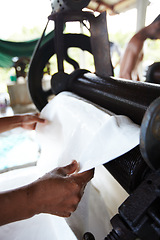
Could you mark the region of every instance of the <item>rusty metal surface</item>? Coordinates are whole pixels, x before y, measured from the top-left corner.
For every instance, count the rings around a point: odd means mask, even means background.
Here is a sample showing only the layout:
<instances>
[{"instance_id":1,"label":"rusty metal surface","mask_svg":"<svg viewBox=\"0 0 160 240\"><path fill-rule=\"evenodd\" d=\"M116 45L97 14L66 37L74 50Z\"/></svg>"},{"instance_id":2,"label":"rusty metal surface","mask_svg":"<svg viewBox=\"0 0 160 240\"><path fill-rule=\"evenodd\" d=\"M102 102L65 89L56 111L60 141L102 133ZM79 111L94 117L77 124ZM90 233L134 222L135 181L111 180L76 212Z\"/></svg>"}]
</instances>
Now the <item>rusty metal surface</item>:
<instances>
[{"instance_id":1,"label":"rusty metal surface","mask_svg":"<svg viewBox=\"0 0 160 240\"><path fill-rule=\"evenodd\" d=\"M63 30L64 26L63 19L61 19L61 15L59 14L57 14L55 18L55 39L54 37L55 45L55 50L57 57L58 72L64 72L64 63L63 65L64 57L64 45L63 34Z\"/></svg>"},{"instance_id":2,"label":"rusty metal surface","mask_svg":"<svg viewBox=\"0 0 160 240\"><path fill-rule=\"evenodd\" d=\"M160 210L160 170L155 171L151 171L148 175L144 180L137 188L121 205L118 210L118 214L117 214L111 219L111 223L113 227L112 231L106 236L104 240L134 240L138 239L145 240L160 240L160 214L159 216ZM88 238L87 240L93 239L95 238Z\"/></svg>"},{"instance_id":3,"label":"rusty metal surface","mask_svg":"<svg viewBox=\"0 0 160 240\"><path fill-rule=\"evenodd\" d=\"M57 54L58 62L62 64L61 65L60 70L64 68L62 67L63 55L63 25L65 22L74 21L78 21L83 22L83 20L87 20L90 24L90 29L91 37L90 37L92 52L94 59L96 74L101 77L113 76L113 69L111 61L110 53L110 49L108 37L107 24L106 13L104 12L100 14L100 15L96 17L93 13L89 12L75 11L68 11L62 13L54 14L50 15L49 18L50 20L54 20L56 24L55 33L55 37L57 44Z\"/></svg>"},{"instance_id":4,"label":"rusty metal surface","mask_svg":"<svg viewBox=\"0 0 160 240\"><path fill-rule=\"evenodd\" d=\"M111 61L110 53L110 49L108 37L107 24L106 13L104 12L95 18L90 21L91 25L90 27L91 37L91 43L95 66L97 76L104 77L113 76L113 69Z\"/></svg>"},{"instance_id":5,"label":"rusty metal surface","mask_svg":"<svg viewBox=\"0 0 160 240\"><path fill-rule=\"evenodd\" d=\"M159 240L160 238L160 218L159 214L160 210L160 170L156 170L158 171L151 172L148 176L142 183L134 192L133 194L128 197L124 203L120 206L119 211L120 215L125 222L132 231L134 233L141 239L144 240L152 240L150 239Z\"/></svg>"},{"instance_id":6,"label":"rusty metal surface","mask_svg":"<svg viewBox=\"0 0 160 240\"><path fill-rule=\"evenodd\" d=\"M141 183L145 178L148 173L150 172L150 168L144 160L140 152L139 145L134 148L128 152L117 158L103 165L105 166L105 167L117 181L123 188L129 194L133 193L133 192Z\"/></svg>"}]
</instances>

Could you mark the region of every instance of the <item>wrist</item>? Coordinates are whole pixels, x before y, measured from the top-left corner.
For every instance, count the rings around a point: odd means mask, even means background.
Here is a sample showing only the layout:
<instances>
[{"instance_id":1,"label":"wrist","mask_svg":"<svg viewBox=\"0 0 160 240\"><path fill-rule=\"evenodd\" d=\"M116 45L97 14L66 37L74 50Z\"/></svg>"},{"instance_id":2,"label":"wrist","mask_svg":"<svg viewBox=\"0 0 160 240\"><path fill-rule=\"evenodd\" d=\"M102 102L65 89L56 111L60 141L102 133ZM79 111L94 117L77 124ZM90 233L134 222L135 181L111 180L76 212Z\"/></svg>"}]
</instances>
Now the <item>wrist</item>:
<instances>
[{"instance_id":1,"label":"wrist","mask_svg":"<svg viewBox=\"0 0 160 240\"><path fill-rule=\"evenodd\" d=\"M20 115L14 115L16 116L7 117L5 118L5 122L6 122L10 129L15 129L13 128L21 127L22 123L22 116Z\"/></svg>"},{"instance_id":2,"label":"wrist","mask_svg":"<svg viewBox=\"0 0 160 240\"><path fill-rule=\"evenodd\" d=\"M42 185L40 179L39 179L34 182L28 185L27 188L27 205L29 206L28 210L30 215L35 216L33 215L39 214L45 212L44 209L44 204L43 200L44 200L43 196L45 196L45 193Z\"/></svg>"},{"instance_id":3,"label":"wrist","mask_svg":"<svg viewBox=\"0 0 160 240\"><path fill-rule=\"evenodd\" d=\"M24 115L17 115L15 116L16 120L15 118L15 123L17 126L15 127L21 127L22 128L24 121Z\"/></svg>"},{"instance_id":4,"label":"wrist","mask_svg":"<svg viewBox=\"0 0 160 240\"><path fill-rule=\"evenodd\" d=\"M39 209L39 205L37 199L37 193L36 184L32 183L27 186L26 187L27 203L28 209L28 213L31 218L33 216L40 213Z\"/></svg>"}]
</instances>

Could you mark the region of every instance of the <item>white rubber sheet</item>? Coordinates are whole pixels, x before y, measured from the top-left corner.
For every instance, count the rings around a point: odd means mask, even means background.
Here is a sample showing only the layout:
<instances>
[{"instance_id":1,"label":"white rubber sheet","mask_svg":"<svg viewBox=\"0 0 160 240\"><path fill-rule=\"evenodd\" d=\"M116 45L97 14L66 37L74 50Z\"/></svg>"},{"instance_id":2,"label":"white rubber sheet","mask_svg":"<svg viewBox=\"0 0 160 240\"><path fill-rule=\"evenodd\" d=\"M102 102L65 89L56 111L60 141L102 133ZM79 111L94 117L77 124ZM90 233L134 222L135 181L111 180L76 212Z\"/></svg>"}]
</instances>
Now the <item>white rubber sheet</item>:
<instances>
[{"instance_id":1,"label":"white rubber sheet","mask_svg":"<svg viewBox=\"0 0 160 240\"><path fill-rule=\"evenodd\" d=\"M48 120L48 124L44 125L40 124L37 125L37 140L42 148L41 157L39 164L44 166L40 168L47 170L51 169L55 166L63 166L69 163L74 159L78 161L80 165L80 172L82 172L107 162L127 152L139 144L139 126L133 123L128 117L119 115L118 116L101 109L71 93L63 92L58 95L50 102L46 106L42 111L40 116ZM47 163L43 160L47 158Z\"/></svg>"},{"instance_id":2,"label":"white rubber sheet","mask_svg":"<svg viewBox=\"0 0 160 240\"><path fill-rule=\"evenodd\" d=\"M78 97L70 93L63 92L58 95L48 103L41 113L41 116L49 121L46 125L38 124L36 130L36 137L41 149L41 155L36 167L5 173L0 176L0 190L10 189L16 187L26 184L34 180L38 177L58 166L63 166L75 159L79 162L81 172L101 165L125 153L135 147L139 142L139 126L136 125L125 116L116 116L105 110L101 109ZM106 205L101 197L100 192L93 186L92 181L87 186L82 199L77 209L70 218L66 219L46 214L40 214L29 219L13 223L0 227L0 239L7 240L54 240L60 240L64 239L71 240L81 240L83 235L86 231L90 231L95 235L96 240L103 239L107 235L111 228L110 221L110 217ZM117 199L119 193L117 191ZM107 178L106 183L107 186Z\"/></svg>"}]
</instances>

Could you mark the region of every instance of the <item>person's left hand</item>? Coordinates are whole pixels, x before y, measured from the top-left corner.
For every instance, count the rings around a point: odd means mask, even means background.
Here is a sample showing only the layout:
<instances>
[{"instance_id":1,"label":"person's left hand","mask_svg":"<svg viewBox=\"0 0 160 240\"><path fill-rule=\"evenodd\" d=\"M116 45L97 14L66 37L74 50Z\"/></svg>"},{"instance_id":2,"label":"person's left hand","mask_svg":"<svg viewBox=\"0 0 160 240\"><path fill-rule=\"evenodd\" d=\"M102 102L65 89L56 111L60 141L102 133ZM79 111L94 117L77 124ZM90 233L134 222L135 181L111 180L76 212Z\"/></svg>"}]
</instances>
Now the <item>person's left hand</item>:
<instances>
[{"instance_id":1,"label":"person's left hand","mask_svg":"<svg viewBox=\"0 0 160 240\"><path fill-rule=\"evenodd\" d=\"M29 114L23 115L21 115L21 127L28 130L34 130L36 126L37 123L46 123L46 120L39 117L39 114L38 113L34 115Z\"/></svg>"}]
</instances>

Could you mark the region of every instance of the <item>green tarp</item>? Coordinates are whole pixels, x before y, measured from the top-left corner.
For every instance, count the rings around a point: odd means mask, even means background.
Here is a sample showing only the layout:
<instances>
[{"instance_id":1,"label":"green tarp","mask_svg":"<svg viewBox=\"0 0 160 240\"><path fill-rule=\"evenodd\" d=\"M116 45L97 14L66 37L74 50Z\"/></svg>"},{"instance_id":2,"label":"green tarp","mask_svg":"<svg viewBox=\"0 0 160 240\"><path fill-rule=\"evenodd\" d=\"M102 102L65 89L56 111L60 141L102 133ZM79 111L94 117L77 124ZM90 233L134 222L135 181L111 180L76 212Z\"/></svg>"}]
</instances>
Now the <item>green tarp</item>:
<instances>
[{"instance_id":1,"label":"green tarp","mask_svg":"<svg viewBox=\"0 0 160 240\"><path fill-rule=\"evenodd\" d=\"M24 42L15 42L0 40L0 67L5 68L9 68L13 66L13 61L11 60L15 57L29 57L29 59L32 55L35 47L39 39L34 39L36 40L32 40ZM41 44L43 45L45 43L54 36L54 32L53 31L51 32L45 36L44 37Z\"/></svg>"}]
</instances>

